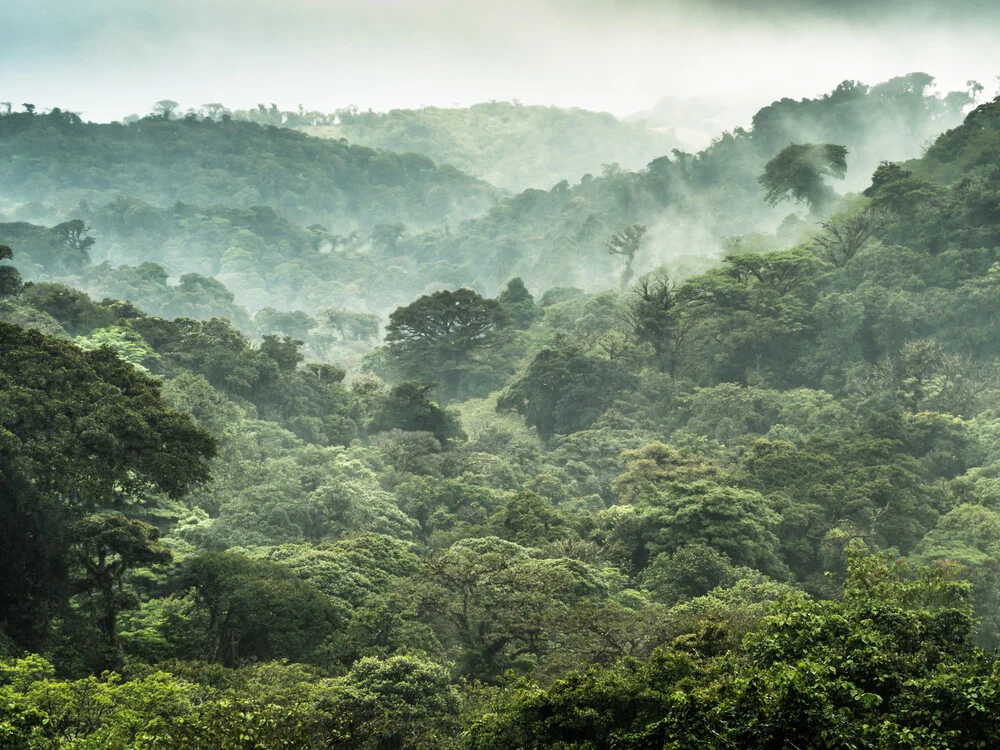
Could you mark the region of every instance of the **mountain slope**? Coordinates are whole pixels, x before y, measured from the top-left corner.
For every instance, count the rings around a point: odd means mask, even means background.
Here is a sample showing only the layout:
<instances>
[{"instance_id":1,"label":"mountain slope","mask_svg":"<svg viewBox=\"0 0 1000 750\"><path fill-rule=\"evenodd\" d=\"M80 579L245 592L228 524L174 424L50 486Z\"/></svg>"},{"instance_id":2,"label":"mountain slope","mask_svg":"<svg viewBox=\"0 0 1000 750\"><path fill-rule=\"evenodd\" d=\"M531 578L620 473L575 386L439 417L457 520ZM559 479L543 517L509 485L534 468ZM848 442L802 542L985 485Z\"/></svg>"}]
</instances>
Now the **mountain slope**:
<instances>
[{"instance_id":1,"label":"mountain slope","mask_svg":"<svg viewBox=\"0 0 1000 750\"><path fill-rule=\"evenodd\" d=\"M652 160L684 145L672 133L650 130L642 123L626 123L609 114L584 110L491 102L460 109L430 107L416 110L392 110L387 113L340 111L338 125L304 127L304 131L321 137L346 138L353 143L400 152L416 152L425 154L439 163L447 163L505 189L547 188L565 179L577 182L584 174L598 172L604 163L618 163L625 169L640 169Z\"/></svg>"},{"instance_id":2,"label":"mountain slope","mask_svg":"<svg viewBox=\"0 0 1000 750\"><path fill-rule=\"evenodd\" d=\"M288 129L263 127L245 122L148 117L128 125L83 123L77 116L56 110L43 116L18 113L0 117L0 188L8 204L41 204L27 207L29 218L61 219L82 200L101 204L125 195L163 206L179 201L203 205L222 204L235 207L266 205L304 224L321 223L335 230L368 229L379 222L400 221L419 226L436 225L479 213L500 195L496 189L449 166L436 166L429 158L415 154L399 155L336 141L317 139Z\"/></svg>"}]
</instances>

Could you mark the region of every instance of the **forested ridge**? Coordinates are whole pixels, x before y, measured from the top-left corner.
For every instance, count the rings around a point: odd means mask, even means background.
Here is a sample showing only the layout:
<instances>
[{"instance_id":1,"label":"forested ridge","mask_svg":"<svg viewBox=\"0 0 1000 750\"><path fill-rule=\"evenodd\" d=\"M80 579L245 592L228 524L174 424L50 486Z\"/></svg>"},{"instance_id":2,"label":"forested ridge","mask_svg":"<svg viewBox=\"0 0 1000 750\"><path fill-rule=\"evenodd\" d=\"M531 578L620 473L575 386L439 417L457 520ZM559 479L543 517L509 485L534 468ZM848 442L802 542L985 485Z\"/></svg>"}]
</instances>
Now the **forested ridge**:
<instances>
[{"instance_id":1,"label":"forested ridge","mask_svg":"<svg viewBox=\"0 0 1000 750\"><path fill-rule=\"evenodd\" d=\"M30 208L12 171L50 113L0 116L0 179L11 194L0 243L0 748L991 748L1000 732L1000 379L1000 99L975 106L970 94L933 97L919 73L877 87L844 84L823 100L778 101L698 155L674 154L635 174L609 167L601 177L504 198L481 217L416 232L396 209L363 231L303 224L300 205L219 199L178 203L126 186L69 214L55 210L69 179L34 174ZM248 152L268 138L325 150L303 135L246 123L160 118L112 128L152 128L159 137L246 127ZM944 130L924 152L875 154L887 135L872 122L900 122L911 135ZM463 192L492 189L446 168L427 167ZM684 218L714 251L689 253L692 232L666 233ZM411 184L394 206L415 206ZM835 193L846 176L858 192Z\"/></svg>"},{"instance_id":2,"label":"forested ridge","mask_svg":"<svg viewBox=\"0 0 1000 750\"><path fill-rule=\"evenodd\" d=\"M832 143L848 149L845 186L860 191L880 161L914 158L928 140L960 122L970 92L934 93L930 76L914 72L873 86L847 80L821 98L777 101L759 110L748 128L733 128L700 153L666 152L634 173L611 162L595 174L509 195L421 155L397 153L307 137L290 129L225 119L214 109L166 120L162 113L126 125L77 123L71 113L0 116L0 221L52 226L71 220L85 221L97 243L88 250L95 267L107 261L112 269L62 266L36 254L34 243L22 251L23 274L30 279L65 281L100 295L126 296L159 310L130 270L115 275L114 267L156 263L173 279L193 272L220 281L251 314L263 306L314 314L330 306L384 317L397 307L434 290L467 286L492 297L514 276L539 295L552 286L575 286L592 293L618 285L622 265L604 249L608 236L638 222L650 230L632 268L639 274L667 263L680 273L698 272L716 259L723 239L777 227L789 209L768 207L758 178L766 163L791 143ZM470 138L478 132L459 118L454 128ZM0 241L13 246L12 228L0 227ZM794 236L796 221L785 228Z\"/></svg>"}]
</instances>

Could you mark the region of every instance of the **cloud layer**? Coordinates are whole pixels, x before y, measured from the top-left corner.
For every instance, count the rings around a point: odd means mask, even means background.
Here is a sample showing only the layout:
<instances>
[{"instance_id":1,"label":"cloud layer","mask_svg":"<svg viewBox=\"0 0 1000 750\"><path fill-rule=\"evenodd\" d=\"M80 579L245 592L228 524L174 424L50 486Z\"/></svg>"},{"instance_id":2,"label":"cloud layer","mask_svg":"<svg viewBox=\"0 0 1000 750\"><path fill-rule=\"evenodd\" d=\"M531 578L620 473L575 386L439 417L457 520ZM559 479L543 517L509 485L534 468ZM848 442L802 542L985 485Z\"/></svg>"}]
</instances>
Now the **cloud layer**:
<instances>
[{"instance_id":1,"label":"cloud layer","mask_svg":"<svg viewBox=\"0 0 1000 750\"><path fill-rule=\"evenodd\" d=\"M992 90L1000 59L989 32L1000 17L1000 3L984 0L944 3L916 0L806 0L505 0L161 0L155 3L144 0L0 0L5 30L0 52L0 99L69 108L98 120L148 111L152 102L168 96L189 107L215 100L240 108L262 102L331 110L351 104L378 109L517 98L526 102L581 106L624 114L647 107L663 96L708 96L750 108L780 96L816 95L848 77L872 81L919 69L935 75L949 88L978 77Z\"/></svg>"}]
</instances>

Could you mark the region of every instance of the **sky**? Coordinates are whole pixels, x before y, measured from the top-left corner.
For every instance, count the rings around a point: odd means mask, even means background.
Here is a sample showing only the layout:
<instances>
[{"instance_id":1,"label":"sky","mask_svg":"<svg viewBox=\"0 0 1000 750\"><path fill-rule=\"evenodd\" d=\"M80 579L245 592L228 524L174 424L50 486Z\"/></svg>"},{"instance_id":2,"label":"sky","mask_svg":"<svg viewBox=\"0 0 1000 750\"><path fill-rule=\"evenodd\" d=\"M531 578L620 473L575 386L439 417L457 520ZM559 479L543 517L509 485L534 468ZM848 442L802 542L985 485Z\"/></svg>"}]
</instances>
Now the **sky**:
<instances>
[{"instance_id":1,"label":"sky","mask_svg":"<svg viewBox=\"0 0 1000 750\"><path fill-rule=\"evenodd\" d=\"M492 99L589 108L624 115L650 108L663 97L702 97L747 115L775 98L815 96L850 78L872 83L917 70L937 76L940 89L963 88L966 79L977 78L993 93L1000 70L1000 48L991 37L1000 23L1000 0L585 0L0 0L0 100L78 111L88 120L103 121L149 112L154 101L170 97L186 107L219 101L234 109L274 102L286 110L299 105L328 112L351 105L375 109L465 105Z\"/></svg>"}]
</instances>

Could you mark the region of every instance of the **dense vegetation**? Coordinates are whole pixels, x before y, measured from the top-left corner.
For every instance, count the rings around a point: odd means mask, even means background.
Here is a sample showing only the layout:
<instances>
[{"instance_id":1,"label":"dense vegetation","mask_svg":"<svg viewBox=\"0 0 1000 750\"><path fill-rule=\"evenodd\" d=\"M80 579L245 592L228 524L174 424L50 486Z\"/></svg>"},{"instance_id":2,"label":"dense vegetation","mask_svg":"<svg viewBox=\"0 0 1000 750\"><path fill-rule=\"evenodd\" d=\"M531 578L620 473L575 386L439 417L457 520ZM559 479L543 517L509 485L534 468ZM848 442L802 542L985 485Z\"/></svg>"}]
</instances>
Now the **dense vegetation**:
<instances>
[{"instance_id":1,"label":"dense vegetation","mask_svg":"<svg viewBox=\"0 0 1000 750\"><path fill-rule=\"evenodd\" d=\"M187 110L188 115L218 119L225 116L265 126L295 128L322 138L344 139L368 147L402 153L419 153L512 191L548 187L565 179L576 181L585 174L598 171L603 163L617 163L628 169L640 169L651 160L683 146L668 127L649 129L643 124L622 121L607 113L493 101L464 108L427 107L415 110L397 109L384 113L350 107L328 113L312 110L282 110L275 104L235 112L216 102ZM162 113L164 105L178 107L177 103L167 100L156 107ZM137 114L125 119L138 120Z\"/></svg>"},{"instance_id":2,"label":"dense vegetation","mask_svg":"<svg viewBox=\"0 0 1000 750\"><path fill-rule=\"evenodd\" d=\"M519 191L527 188L546 189L564 180L576 182L585 174L598 172L604 163L617 163L627 170L639 170L654 159L684 146L672 133L649 130L644 123L625 123L606 113L594 113L583 110L521 105L517 103L490 102L463 109L426 108L417 110L392 110L387 113L348 111L337 112L337 125L305 127L304 132L323 137L345 138L351 142L402 153L411 152L426 154L439 163L449 164L505 189Z\"/></svg>"},{"instance_id":3,"label":"dense vegetation","mask_svg":"<svg viewBox=\"0 0 1000 750\"><path fill-rule=\"evenodd\" d=\"M387 219L420 225L436 224L477 213L499 194L486 184L418 154L399 155L332 140L313 139L289 129L259 126L226 118L217 121L192 117L172 119L168 111L127 124L84 123L77 115L56 109L42 115L31 111L7 114L0 119L0 187L7 199L28 205L27 211L61 215L74 210L82 200L101 205L123 196L167 206L179 201L208 206L223 204L234 208L267 205L305 224L354 225L367 228Z\"/></svg>"},{"instance_id":4,"label":"dense vegetation","mask_svg":"<svg viewBox=\"0 0 1000 750\"><path fill-rule=\"evenodd\" d=\"M417 270L483 237L469 268L493 277L477 289L456 282L415 292L389 314L377 347L378 319L332 298L298 313L240 308L209 266L187 269L177 285L152 260L118 269L91 261L110 231L91 243L85 221L0 225L0 360L0 746L15 748L213 748L990 747L1000 731L1000 483L1000 336L1000 98L976 108L917 159L879 164L861 193L839 198L826 188L873 115L918 110L907 126L945 125L967 99L927 97L917 76L886 89L845 86L819 102L783 102L761 111L751 131L728 134L703 153L510 199L450 235L377 232L368 254ZM565 251L629 264L605 274L603 292L541 283L573 277L568 264L523 281L512 271L543 262L533 249L506 265L485 250L502 236L534 236L547 217L567 215L545 238L598 211L593 238L570 239ZM682 273L639 256L665 213L695 204L733 211L713 232L755 231L730 240L719 262ZM299 228L276 210L154 206L135 224L135 247L157 216L177 267L187 262L172 227L197 226L303 238L329 231ZM758 222L770 186L809 203L812 219L770 233ZM250 252L244 259L279 301L292 272ZM792 140L774 122L823 123L831 123ZM69 285L39 280L38 270L99 289L100 301ZM160 119L157 127L232 127ZM323 350L321 331L339 340Z\"/></svg>"},{"instance_id":5,"label":"dense vegetation","mask_svg":"<svg viewBox=\"0 0 1000 750\"><path fill-rule=\"evenodd\" d=\"M873 87L846 81L821 99L781 100L759 110L750 128L725 133L699 154L663 154L635 173L613 163L571 185L565 178L547 190L530 189L508 197L448 167L436 167L423 156L397 154L306 137L293 131L231 120L166 119L162 113L127 125L78 124L69 113L0 116L0 209L9 219L53 226L70 219L85 221L97 243L87 250L94 261L131 267L121 274L102 268L88 275L38 256L33 245L22 250L22 274L27 278L71 283L97 295L125 296L166 315L191 314L148 298L148 282L131 271L149 262L161 266L170 279L193 273L219 280L250 313L266 306L314 315L328 306L386 317L393 309L435 290L467 286L492 297L511 277L520 277L537 296L552 286L573 286L594 292L618 285L623 263L607 253L606 241L634 223L649 227L630 269L641 274L668 262L682 276L705 269L729 237L776 228L792 207L768 208L759 178L767 163L791 143L835 144L847 148L847 188L862 189L881 160L913 158L929 138L958 123L969 93L931 94L932 77L914 73ZM787 220L781 242L793 241L805 218ZM0 227L0 242L16 246L10 228ZM476 218L458 222L495 198L497 202Z\"/></svg>"}]
</instances>

